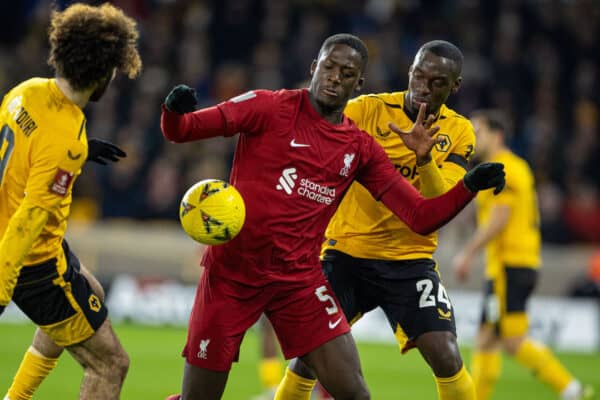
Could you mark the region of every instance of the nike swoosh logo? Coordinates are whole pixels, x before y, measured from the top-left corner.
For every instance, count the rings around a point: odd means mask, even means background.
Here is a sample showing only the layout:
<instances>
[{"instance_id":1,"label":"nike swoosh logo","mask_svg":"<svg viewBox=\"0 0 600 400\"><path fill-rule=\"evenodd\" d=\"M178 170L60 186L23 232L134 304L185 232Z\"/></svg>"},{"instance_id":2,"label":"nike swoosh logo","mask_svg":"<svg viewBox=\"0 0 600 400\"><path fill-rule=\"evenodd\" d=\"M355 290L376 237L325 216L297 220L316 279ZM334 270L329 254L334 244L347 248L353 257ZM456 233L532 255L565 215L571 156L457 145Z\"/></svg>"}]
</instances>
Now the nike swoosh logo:
<instances>
[{"instance_id":1,"label":"nike swoosh logo","mask_svg":"<svg viewBox=\"0 0 600 400\"><path fill-rule=\"evenodd\" d=\"M340 322L341 322L342 318L341 316L340 318L333 322L331 321L329 321L329 329L333 330Z\"/></svg>"},{"instance_id":2,"label":"nike swoosh logo","mask_svg":"<svg viewBox=\"0 0 600 400\"><path fill-rule=\"evenodd\" d=\"M304 144L298 143L294 140L296 139L292 139L290 143L290 146L293 147L310 147L310 145L308 144Z\"/></svg>"}]
</instances>

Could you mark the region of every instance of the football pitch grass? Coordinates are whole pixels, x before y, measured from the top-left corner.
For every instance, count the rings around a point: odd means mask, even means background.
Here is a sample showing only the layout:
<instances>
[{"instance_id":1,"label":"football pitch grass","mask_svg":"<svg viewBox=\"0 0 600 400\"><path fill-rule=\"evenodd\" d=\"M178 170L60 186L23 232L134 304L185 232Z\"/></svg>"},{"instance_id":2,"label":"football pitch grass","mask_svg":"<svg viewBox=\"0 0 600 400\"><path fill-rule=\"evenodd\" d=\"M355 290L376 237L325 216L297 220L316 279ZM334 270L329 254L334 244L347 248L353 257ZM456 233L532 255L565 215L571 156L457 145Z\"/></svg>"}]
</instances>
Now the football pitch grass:
<instances>
[{"instance_id":1,"label":"football pitch grass","mask_svg":"<svg viewBox=\"0 0 600 400\"><path fill-rule=\"evenodd\" d=\"M120 398L127 400L140 400L163 399L168 395L179 391L182 372L183 359L179 356L186 337L186 329L165 327L145 327L125 324L114 326L131 359L131 366ZM358 343L364 372L374 400L421 399L437 399L434 383L430 371L415 349L401 357L395 345ZM244 339L239 362L232 369L224 396L224 400L247 400L261 391L256 365L259 358L258 335L251 330ZM24 352L29 345L34 331L33 325L0 324L0 398L5 394ZM557 399L550 390L532 378L527 371L510 359L504 358L503 363L504 369L492 400ZM64 354L57 367L41 386L34 398L44 400L77 399L78 388L82 375L82 370L69 355ZM600 391L600 354L559 353L560 358L577 377L594 386L597 395ZM463 358L469 359L469 349L463 349Z\"/></svg>"}]
</instances>

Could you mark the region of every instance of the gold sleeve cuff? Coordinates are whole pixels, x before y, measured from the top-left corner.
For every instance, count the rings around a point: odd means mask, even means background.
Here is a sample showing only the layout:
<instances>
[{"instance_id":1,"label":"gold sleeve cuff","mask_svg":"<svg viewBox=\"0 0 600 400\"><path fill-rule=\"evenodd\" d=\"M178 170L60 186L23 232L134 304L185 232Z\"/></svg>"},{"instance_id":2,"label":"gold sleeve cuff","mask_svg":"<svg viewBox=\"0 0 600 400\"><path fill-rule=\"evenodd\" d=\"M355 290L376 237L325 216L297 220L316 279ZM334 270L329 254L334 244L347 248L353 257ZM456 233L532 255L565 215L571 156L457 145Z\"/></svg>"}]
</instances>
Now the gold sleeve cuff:
<instances>
[{"instance_id":1,"label":"gold sleeve cuff","mask_svg":"<svg viewBox=\"0 0 600 400\"><path fill-rule=\"evenodd\" d=\"M433 159L422 166L417 166L417 170L420 180L420 192L427 198L435 197L443 194L449 190L450 188L443 176L440 170Z\"/></svg>"}]
</instances>

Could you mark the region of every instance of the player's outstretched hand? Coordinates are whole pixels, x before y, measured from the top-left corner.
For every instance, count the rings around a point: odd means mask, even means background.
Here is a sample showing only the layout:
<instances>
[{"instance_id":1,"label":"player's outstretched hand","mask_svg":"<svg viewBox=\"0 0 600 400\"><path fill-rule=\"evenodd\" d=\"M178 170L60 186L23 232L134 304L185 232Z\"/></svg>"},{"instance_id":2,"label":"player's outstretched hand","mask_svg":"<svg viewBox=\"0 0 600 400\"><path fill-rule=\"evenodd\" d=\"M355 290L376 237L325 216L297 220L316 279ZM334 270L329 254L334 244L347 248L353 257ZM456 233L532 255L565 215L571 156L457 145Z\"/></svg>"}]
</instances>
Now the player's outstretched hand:
<instances>
[{"instance_id":1,"label":"player's outstretched hand","mask_svg":"<svg viewBox=\"0 0 600 400\"><path fill-rule=\"evenodd\" d=\"M107 161L118 162L120 158L126 157L126 153L121 149L117 146L110 142L100 139L92 138L88 140L88 156L87 160L95 162L102 165L107 165Z\"/></svg>"},{"instance_id":2,"label":"player's outstretched hand","mask_svg":"<svg viewBox=\"0 0 600 400\"><path fill-rule=\"evenodd\" d=\"M427 104L422 103L419 108L419 112L417 118L410 131L403 131L391 121L387 126L402 139L407 148L414 152L417 158L417 162L421 165L431 159L430 153L434 145L443 141L443 138L435 137L440 128L437 126L432 127L436 117L432 114L425 118Z\"/></svg>"},{"instance_id":3,"label":"player's outstretched hand","mask_svg":"<svg viewBox=\"0 0 600 400\"><path fill-rule=\"evenodd\" d=\"M176 85L167 96L165 100L165 105L168 110L179 114L183 114L195 111L198 101L196 97L196 93L194 89L184 84Z\"/></svg>"},{"instance_id":4,"label":"player's outstretched hand","mask_svg":"<svg viewBox=\"0 0 600 400\"><path fill-rule=\"evenodd\" d=\"M486 189L495 188L494 193L495 195L501 192L505 185L505 178L504 165L501 163L482 163L464 175L463 182L467 189L473 193Z\"/></svg>"}]
</instances>

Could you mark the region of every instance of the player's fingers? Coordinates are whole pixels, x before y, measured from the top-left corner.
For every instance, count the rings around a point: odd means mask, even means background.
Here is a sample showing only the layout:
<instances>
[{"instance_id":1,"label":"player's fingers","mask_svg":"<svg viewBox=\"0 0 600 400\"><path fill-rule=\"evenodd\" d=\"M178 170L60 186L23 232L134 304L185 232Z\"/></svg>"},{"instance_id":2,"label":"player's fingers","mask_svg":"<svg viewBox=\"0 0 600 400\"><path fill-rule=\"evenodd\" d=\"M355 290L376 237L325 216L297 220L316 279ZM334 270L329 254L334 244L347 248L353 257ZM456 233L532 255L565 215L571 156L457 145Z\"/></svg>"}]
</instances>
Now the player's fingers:
<instances>
[{"instance_id":1,"label":"player's fingers","mask_svg":"<svg viewBox=\"0 0 600 400\"><path fill-rule=\"evenodd\" d=\"M493 191L494 195L500 194L499 193L504 189L505 185L505 180L506 179L502 178L499 183L496 184L494 192Z\"/></svg>"},{"instance_id":2,"label":"player's fingers","mask_svg":"<svg viewBox=\"0 0 600 400\"><path fill-rule=\"evenodd\" d=\"M390 129L391 130L397 134L401 135L405 135L409 133L407 132L406 132L399 128L395 123L389 121L388 126Z\"/></svg>"},{"instance_id":3,"label":"player's fingers","mask_svg":"<svg viewBox=\"0 0 600 400\"><path fill-rule=\"evenodd\" d=\"M110 142L110 147L114 154L118 155L120 157L126 157L126 154L122 149L115 145L111 143Z\"/></svg>"},{"instance_id":4,"label":"player's fingers","mask_svg":"<svg viewBox=\"0 0 600 400\"><path fill-rule=\"evenodd\" d=\"M421 103L419 107L419 110L415 124L420 125L418 124L423 124L423 122L426 110L427 104L425 103Z\"/></svg>"},{"instance_id":5,"label":"player's fingers","mask_svg":"<svg viewBox=\"0 0 600 400\"><path fill-rule=\"evenodd\" d=\"M424 125L426 129L428 129L432 126L435 121L435 115L431 114L426 118Z\"/></svg>"},{"instance_id":6,"label":"player's fingers","mask_svg":"<svg viewBox=\"0 0 600 400\"><path fill-rule=\"evenodd\" d=\"M435 134L437 134L440 129L440 127L438 126L434 126L427 131L428 135L431 137L435 136ZM440 143L444 141L444 138L438 138L440 137L436 138L436 143Z\"/></svg>"}]
</instances>

